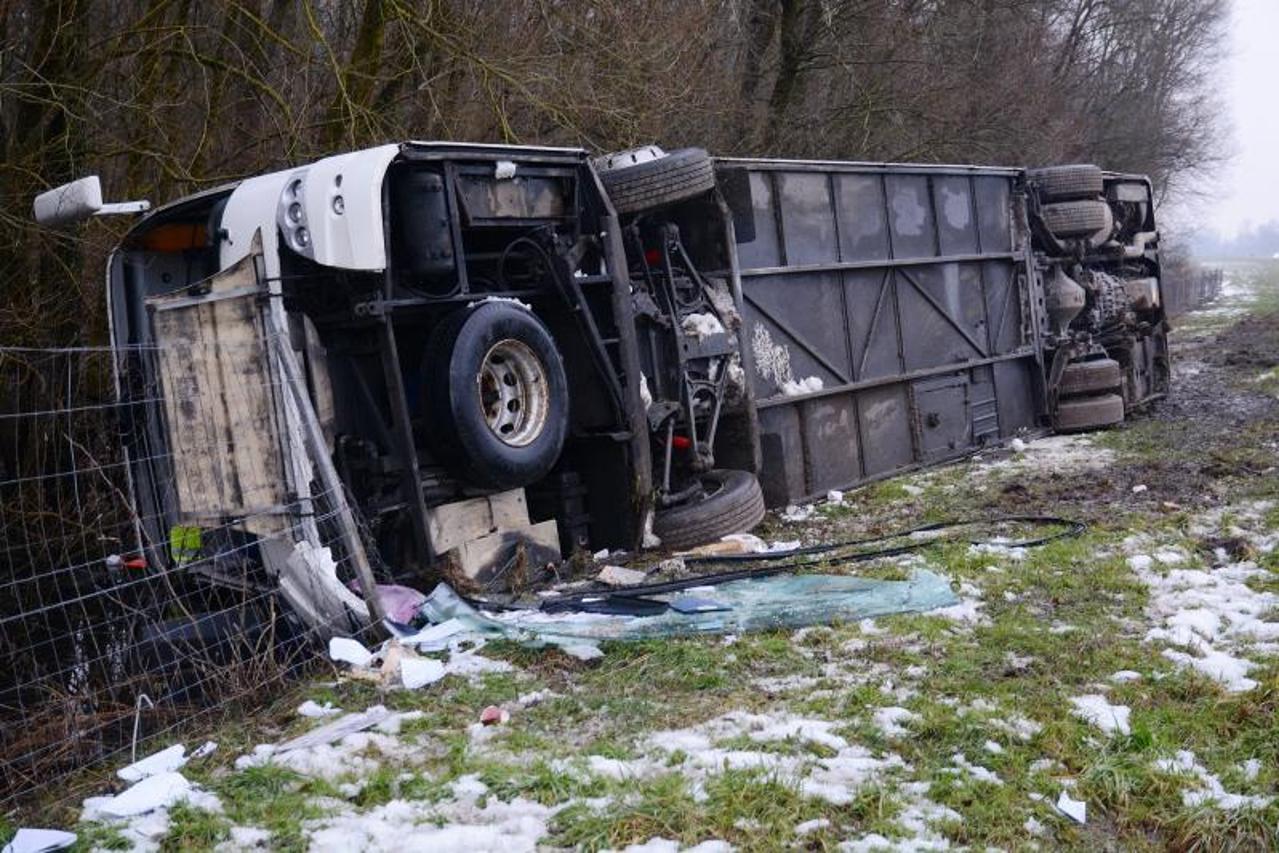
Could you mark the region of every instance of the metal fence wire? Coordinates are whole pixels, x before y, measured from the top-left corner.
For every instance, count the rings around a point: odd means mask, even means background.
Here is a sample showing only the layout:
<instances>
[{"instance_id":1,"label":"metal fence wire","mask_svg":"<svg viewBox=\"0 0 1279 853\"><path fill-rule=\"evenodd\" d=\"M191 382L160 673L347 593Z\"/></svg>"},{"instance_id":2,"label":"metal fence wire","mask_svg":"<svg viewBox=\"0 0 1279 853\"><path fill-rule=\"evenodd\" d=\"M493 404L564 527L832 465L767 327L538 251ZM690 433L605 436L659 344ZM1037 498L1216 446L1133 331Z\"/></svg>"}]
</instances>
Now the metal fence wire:
<instances>
[{"instance_id":1,"label":"metal fence wire","mask_svg":"<svg viewBox=\"0 0 1279 853\"><path fill-rule=\"evenodd\" d=\"M269 483L278 472L253 470L254 458L239 451L250 436L232 428L245 410L281 395L269 382L193 383L163 372L174 354L153 347L0 350L0 813L53 797L67 801L85 792L71 782L93 783L92 767L119 763L157 738L215 722L218 716L265 700L287 677L312 659L315 634L294 615L262 556L276 544L292 549L307 527L312 546L329 547L341 582L355 587L350 555L333 519L345 501L312 483L305 498L288 492L280 503L254 508L251 494L235 493L247 483ZM179 357L203 365L235 364L240 357L262 357L262 340L245 344L254 352L228 352L226 342L187 341ZM210 491L236 494L241 512L214 516L205 505L193 522L189 506ZM227 415L178 434L167 430L173 413L203 411L211 405ZM235 471L221 462L236 457ZM219 400L206 398L217 387Z\"/></svg>"}]
</instances>

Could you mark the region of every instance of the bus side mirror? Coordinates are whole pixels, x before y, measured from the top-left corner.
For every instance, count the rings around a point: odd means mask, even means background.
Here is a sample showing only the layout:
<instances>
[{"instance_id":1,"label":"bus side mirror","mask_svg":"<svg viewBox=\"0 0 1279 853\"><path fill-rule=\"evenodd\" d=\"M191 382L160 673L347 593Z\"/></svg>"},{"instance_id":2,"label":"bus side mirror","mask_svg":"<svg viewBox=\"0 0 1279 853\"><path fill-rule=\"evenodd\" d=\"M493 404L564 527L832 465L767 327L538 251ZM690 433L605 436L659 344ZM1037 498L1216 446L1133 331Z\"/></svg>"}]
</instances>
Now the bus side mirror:
<instances>
[{"instance_id":1,"label":"bus side mirror","mask_svg":"<svg viewBox=\"0 0 1279 853\"><path fill-rule=\"evenodd\" d=\"M150 209L149 201L138 201L107 204L103 202L99 176L93 175L63 185L40 194L34 199L33 210L36 221L41 225L52 226L70 225L84 221L93 216L141 213Z\"/></svg>"}]
</instances>

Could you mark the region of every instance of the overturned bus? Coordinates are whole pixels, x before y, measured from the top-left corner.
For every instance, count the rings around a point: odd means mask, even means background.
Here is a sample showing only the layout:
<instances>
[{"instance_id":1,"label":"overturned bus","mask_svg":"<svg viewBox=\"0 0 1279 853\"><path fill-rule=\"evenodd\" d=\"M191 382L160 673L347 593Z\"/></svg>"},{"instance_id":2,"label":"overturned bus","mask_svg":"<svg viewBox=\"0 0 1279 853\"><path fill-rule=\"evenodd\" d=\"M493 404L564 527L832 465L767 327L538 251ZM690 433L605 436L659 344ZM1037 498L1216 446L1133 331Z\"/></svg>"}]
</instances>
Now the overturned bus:
<instances>
[{"instance_id":1,"label":"overturned bus","mask_svg":"<svg viewBox=\"0 0 1279 853\"><path fill-rule=\"evenodd\" d=\"M109 305L119 393L130 414L126 436L141 545L158 565L188 561L207 583L276 585L308 624L343 631L368 617L349 588L359 582L373 616L372 576L420 578L446 564L482 587L500 584L516 563L546 562L579 549L685 547L755 526L766 509L970 453L1025 432L1111 425L1168 390L1169 368L1150 182L1088 166L1022 169L709 158L702 150L647 147L594 159L579 149L409 142L349 153L190 196L152 211L136 223L109 260ZM82 200L61 187L42 200L62 218Z\"/></svg>"}]
</instances>

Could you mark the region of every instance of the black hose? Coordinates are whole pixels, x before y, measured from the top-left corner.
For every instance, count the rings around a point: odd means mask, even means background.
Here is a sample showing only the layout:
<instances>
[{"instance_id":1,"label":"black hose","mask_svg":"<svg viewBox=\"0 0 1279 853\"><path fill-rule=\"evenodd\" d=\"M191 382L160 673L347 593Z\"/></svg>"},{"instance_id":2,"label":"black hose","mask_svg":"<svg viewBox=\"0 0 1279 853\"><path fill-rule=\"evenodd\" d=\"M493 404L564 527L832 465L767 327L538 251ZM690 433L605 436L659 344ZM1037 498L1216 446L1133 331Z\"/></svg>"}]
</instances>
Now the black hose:
<instances>
[{"instance_id":1,"label":"black hose","mask_svg":"<svg viewBox=\"0 0 1279 853\"><path fill-rule=\"evenodd\" d=\"M632 598L678 591L694 587L711 586L734 581L780 574L813 565L810 561L795 560L784 562L790 558L829 553L845 548L903 538L921 533L982 524L1017 523L1041 525L1062 525L1065 529L1049 535L1027 540L997 543L1005 548L1028 548L1079 535L1088 528L1085 523L1052 516L1004 516L999 518L930 523L903 531L869 538L802 547L779 552L697 557L685 560L685 564L697 565L723 563L776 563L697 576L666 582L632 586L617 591L599 590L562 595L542 602L541 609L548 611L574 610L574 604L585 598L594 599L616 595ZM842 562L861 562L918 551L953 539L942 540L932 538L923 541L913 542L840 556ZM969 539L969 545L994 544L987 540ZM493 607L492 603L483 601L482 606Z\"/></svg>"}]
</instances>

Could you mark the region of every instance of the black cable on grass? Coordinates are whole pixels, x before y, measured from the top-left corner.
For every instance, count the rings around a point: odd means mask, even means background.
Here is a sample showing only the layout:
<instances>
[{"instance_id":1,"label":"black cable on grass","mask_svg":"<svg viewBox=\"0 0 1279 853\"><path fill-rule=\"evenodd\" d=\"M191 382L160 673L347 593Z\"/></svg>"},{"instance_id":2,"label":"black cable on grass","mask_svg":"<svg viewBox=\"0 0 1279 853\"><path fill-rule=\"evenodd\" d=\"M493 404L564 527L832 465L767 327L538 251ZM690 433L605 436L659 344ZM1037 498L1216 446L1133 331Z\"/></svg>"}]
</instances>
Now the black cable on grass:
<instances>
[{"instance_id":1,"label":"black cable on grass","mask_svg":"<svg viewBox=\"0 0 1279 853\"><path fill-rule=\"evenodd\" d=\"M1031 539L1009 542L974 539L967 540L971 545L994 544L1007 548L1028 548L1079 535L1087 529L1086 523L1051 516L1005 516L993 519L979 519L931 523L899 532L869 538L802 547L785 551L686 558L684 563L697 565L723 563L765 564L747 568L696 576L667 582L632 586L618 591L603 590L566 594L542 602L540 609L547 612L577 611L586 600L593 604L605 600L624 600L747 579L774 575L812 566L812 561L788 559L819 554L828 554L846 548L968 526L1012 523L1060 526L1064 529L1051 534ZM908 553L959 539L931 537L924 540L837 556L841 562L861 562ZM492 608L493 602L480 602L481 606Z\"/></svg>"}]
</instances>

